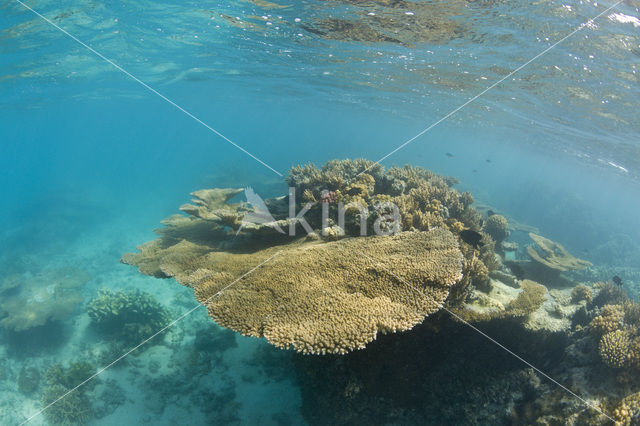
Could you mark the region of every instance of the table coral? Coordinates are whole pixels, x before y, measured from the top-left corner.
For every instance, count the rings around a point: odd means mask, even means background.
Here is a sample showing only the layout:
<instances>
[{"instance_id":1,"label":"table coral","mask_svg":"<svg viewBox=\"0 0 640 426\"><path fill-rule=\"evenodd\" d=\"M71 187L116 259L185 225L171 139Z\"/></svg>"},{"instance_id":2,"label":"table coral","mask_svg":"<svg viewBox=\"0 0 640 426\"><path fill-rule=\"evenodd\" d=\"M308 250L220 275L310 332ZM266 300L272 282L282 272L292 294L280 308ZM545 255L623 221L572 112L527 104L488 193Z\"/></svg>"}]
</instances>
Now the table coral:
<instances>
[{"instance_id":1,"label":"table coral","mask_svg":"<svg viewBox=\"0 0 640 426\"><path fill-rule=\"evenodd\" d=\"M209 313L219 324L244 334L259 337L263 336L274 345L284 348L291 346L298 351L306 353L342 353L363 347L379 333L407 330L422 321L424 317L440 309L448 295L450 287L461 277L462 259L456 238L446 230L438 229L427 232L407 232L387 237L350 238L334 242L300 241L283 246L271 247L251 253L209 252L184 264L185 269L178 274L180 283L194 287L196 297L208 307ZM224 291L217 297L213 297L234 279L276 253L280 253L260 269ZM137 264L135 256L128 258L133 264Z\"/></svg>"},{"instance_id":2,"label":"table coral","mask_svg":"<svg viewBox=\"0 0 640 426\"><path fill-rule=\"evenodd\" d=\"M171 216L162 223L166 226L156 231L160 238L138 247L139 253L123 255L122 262L137 266L141 273L163 278L174 277L178 282L194 287L197 299L206 302L211 316L222 325L248 335L263 336L280 348L292 346L299 351L313 353L342 353L362 347L380 332L407 330L441 307L453 287L455 296L448 303L463 301L472 283L488 279L488 273L497 266L493 242L481 229L482 217L472 206L473 196L451 188L457 180L439 176L422 168L407 166L387 169L368 160L332 160L319 168L309 164L292 168L285 181L295 190L288 196L263 200L281 229L302 228L301 220L289 218L289 197L294 196L296 212L309 207L305 218L315 237L307 239L280 234L263 226L252 226L241 219L255 210L249 203L228 204L240 189L201 190L193 193L193 203L180 207L188 216ZM393 272L415 284L426 296L416 295L406 289L398 293L398 280L359 252L383 262ZM222 287L279 251L283 252L263 267L256 275L247 277L220 296L210 300ZM457 237L465 229L481 232L483 244L476 248ZM344 220L323 222L323 212L335 218L341 205L347 206ZM390 231L391 237L360 237L363 225L369 236L380 230ZM393 224L389 221L390 205L397 207L400 221ZM331 230L331 234L319 239L323 229ZM388 254L392 254L397 263L389 263Z\"/></svg>"},{"instance_id":3,"label":"table coral","mask_svg":"<svg viewBox=\"0 0 640 426\"><path fill-rule=\"evenodd\" d=\"M530 257L536 262L550 269L558 271L565 271L573 269L582 269L593 264L589 262L572 256L563 246L558 243L533 233L528 234L537 246L535 247L528 247L527 251Z\"/></svg>"}]
</instances>

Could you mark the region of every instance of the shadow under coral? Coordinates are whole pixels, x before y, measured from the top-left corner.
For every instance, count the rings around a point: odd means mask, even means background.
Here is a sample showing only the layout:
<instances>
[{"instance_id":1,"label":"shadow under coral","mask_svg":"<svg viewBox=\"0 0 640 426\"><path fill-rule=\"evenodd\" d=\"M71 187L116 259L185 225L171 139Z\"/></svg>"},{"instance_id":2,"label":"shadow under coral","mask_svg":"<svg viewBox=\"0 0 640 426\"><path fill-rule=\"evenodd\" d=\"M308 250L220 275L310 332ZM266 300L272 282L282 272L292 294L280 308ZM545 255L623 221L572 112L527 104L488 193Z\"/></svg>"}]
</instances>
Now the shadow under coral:
<instances>
[{"instance_id":1,"label":"shadow under coral","mask_svg":"<svg viewBox=\"0 0 640 426\"><path fill-rule=\"evenodd\" d=\"M294 361L303 399L303 415L310 424L350 424L354 422L372 424L504 424L517 422L522 408L535 399L535 389L541 382L527 366L467 326L451 319L448 313L441 313L415 328L411 332L383 335L365 349L344 355L314 356L294 355ZM561 358L565 347L566 336L559 334L536 335L526 336L517 324L502 320L482 323L482 330L544 371L552 370L552 361Z\"/></svg>"}]
</instances>

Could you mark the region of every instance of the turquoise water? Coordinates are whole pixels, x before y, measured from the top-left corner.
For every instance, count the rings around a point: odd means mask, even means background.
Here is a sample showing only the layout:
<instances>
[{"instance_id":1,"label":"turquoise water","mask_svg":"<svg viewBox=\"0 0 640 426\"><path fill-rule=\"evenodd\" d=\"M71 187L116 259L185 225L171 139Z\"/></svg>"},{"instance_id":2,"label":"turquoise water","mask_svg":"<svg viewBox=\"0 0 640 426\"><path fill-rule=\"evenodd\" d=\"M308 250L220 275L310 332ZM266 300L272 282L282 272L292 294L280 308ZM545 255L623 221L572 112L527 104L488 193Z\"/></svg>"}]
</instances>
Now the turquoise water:
<instances>
[{"instance_id":1,"label":"turquoise water","mask_svg":"<svg viewBox=\"0 0 640 426\"><path fill-rule=\"evenodd\" d=\"M615 3L575 2L429 2L343 1L114 2L32 1L28 5L273 168L269 170L15 1L0 2L0 220L0 261L4 288L13 276L23 288L46 289L60 272L78 277L80 299L69 313L24 331L7 326L0 329L0 424L18 424L40 412L48 365L90 359L95 371L116 359L126 348L112 348L91 329L86 305L105 287L115 290L139 289L156 297L174 319L198 304L190 290L171 281L142 276L118 259L155 235L151 231L188 200L188 193L201 188L253 186L264 198L287 193L283 176L292 166L312 162L318 165L339 157L378 160ZM386 166L408 163L459 178L458 189L472 191L476 201L563 244L570 252L595 264L580 279L600 282L618 274L631 297L640 295L640 114L640 15L638 2L629 1L615 7L381 163ZM174 326L168 334L100 374L91 397L101 400L84 424L291 424L316 423L302 407L310 385L296 377L289 352L277 350L260 339L225 334L199 309ZM228 340L219 347L194 350L197 330L211 329ZM36 368L43 375L34 389L18 389L19 376L24 368ZM362 24L351 29L326 23L339 18ZM31 419L30 424L46 424L44 413Z\"/></svg>"}]
</instances>

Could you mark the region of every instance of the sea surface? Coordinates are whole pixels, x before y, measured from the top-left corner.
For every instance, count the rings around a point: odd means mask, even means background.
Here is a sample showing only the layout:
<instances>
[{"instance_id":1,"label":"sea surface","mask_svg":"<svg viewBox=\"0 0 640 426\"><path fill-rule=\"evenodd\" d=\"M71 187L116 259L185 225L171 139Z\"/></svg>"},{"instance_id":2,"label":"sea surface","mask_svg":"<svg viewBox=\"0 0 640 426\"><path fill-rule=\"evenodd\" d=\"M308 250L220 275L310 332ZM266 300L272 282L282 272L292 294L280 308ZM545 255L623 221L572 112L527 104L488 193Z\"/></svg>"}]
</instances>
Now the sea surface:
<instances>
[{"instance_id":1,"label":"sea surface","mask_svg":"<svg viewBox=\"0 0 640 426\"><path fill-rule=\"evenodd\" d=\"M79 298L69 311L50 314L41 324L22 330L13 323L0 328L0 424L56 424L42 412L47 368L90 359L94 373L120 357L127 347L109 348L91 327L87 307L101 289L148 292L176 318L198 305L191 290L172 281L148 277L119 262L121 255L156 237L152 230L189 200L189 193L202 188L251 186L264 198L287 194L283 177L292 166L348 158L366 158L388 166L410 164L459 179L456 189L471 192L477 202L562 244L569 252L594 264L583 279L604 280L618 275L630 297L640 297L640 5L637 1L389 1L234 0L224 1L136 1L1 0L0 7L0 260L4 305L13 297L25 308L54 282L73 278ZM82 424L305 424L302 390L287 354L261 340L227 332L210 321L205 309L196 309L161 336L98 374L93 392L102 396ZM196 349L196 330L215 330L222 345L214 349ZM18 384L29 368L41 376L33 386ZM21 300L10 287L14 281L33 297ZM0 313L4 319L23 310L13 305ZM206 364L195 360L202 352L216 353Z\"/></svg>"}]
</instances>

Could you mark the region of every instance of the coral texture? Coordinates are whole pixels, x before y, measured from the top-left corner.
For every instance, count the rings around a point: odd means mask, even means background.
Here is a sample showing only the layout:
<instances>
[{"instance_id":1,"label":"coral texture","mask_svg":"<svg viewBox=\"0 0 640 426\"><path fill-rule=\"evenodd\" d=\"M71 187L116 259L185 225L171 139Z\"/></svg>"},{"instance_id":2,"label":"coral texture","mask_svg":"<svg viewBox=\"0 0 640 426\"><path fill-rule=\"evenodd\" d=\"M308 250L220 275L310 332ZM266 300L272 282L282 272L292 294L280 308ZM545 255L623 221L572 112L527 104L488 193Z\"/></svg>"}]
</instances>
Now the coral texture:
<instances>
[{"instance_id":1,"label":"coral texture","mask_svg":"<svg viewBox=\"0 0 640 426\"><path fill-rule=\"evenodd\" d=\"M378 332L392 332L410 329L429 315L439 310L447 297L451 286L461 278L462 258L456 238L443 228L427 232L407 232L387 237L350 238L334 242L298 242L281 247L271 247L249 254L222 252L204 252L198 257L190 254L199 252L190 244L181 244L188 261L177 265L175 259L180 258L176 246L168 248L169 254L153 253L160 259L159 268L164 271L171 270L180 283L194 287L196 297L208 307L209 313L216 322L243 334L259 337L263 336L274 345L283 348L293 347L297 351L307 353L344 353L361 348L374 339ZM225 289L234 279L273 255L277 255L257 271ZM144 264L144 254L140 254L137 259ZM133 264L137 258L130 257Z\"/></svg>"},{"instance_id":2,"label":"coral texture","mask_svg":"<svg viewBox=\"0 0 640 426\"><path fill-rule=\"evenodd\" d=\"M31 276L14 275L4 278L0 284L0 325L10 330L19 331L24 331L34 327L45 325L48 321L57 321L67 319L84 299L78 289L90 279L89 275L83 271L71 268L63 268L54 270L45 270Z\"/></svg>"},{"instance_id":3,"label":"coral texture","mask_svg":"<svg viewBox=\"0 0 640 426\"><path fill-rule=\"evenodd\" d=\"M600 356L604 363L613 368L619 368L623 367L627 364L630 341L628 334L622 330L615 330L604 335L601 339L599 345L599 350Z\"/></svg>"},{"instance_id":4,"label":"coral texture","mask_svg":"<svg viewBox=\"0 0 640 426\"><path fill-rule=\"evenodd\" d=\"M527 248L527 252L534 261L551 269L559 271L565 271L573 269L581 269L592 265L590 262L580 259L574 257L560 244L538 235L531 233L529 235L536 244L535 248L531 246Z\"/></svg>"},{"instance_id":5,"label":"coral texture","mask_svg":"<svg viewBox=\"0 0 640 426\"><path fill-rule=\"evenodd\" d=\"M530 280L524 280L519 283L523 291L518 294L517 298L508 305L506 310L506 314L512 316L525 316L530 314L540 308L544 302L547 291L546 287L540 284Z\"/></svg>"},{"instance_id":6,"label":"coral texture","mask_svg":"<svg viewBox=\"0 0 640 426\"><path fill-rule=\"evenodd\" d=\"M137 343L153 334L167 324L170 320L169 311L151 295L137 290L124 292L120 291L114 292L108 289L101 289L97 297L90 301L88 305L88 314L97 328L103 333L117 338L121 341L129 343Z\"/></svg>"},{"instance_id":7,"label":"coral texture","mask_svg":"<svg viewBox=\"0 0 640 426\"><path fill-rule=\"evenodd\" d=\"M483 230L497 243L501 243L508 237L509 233L508 228L508 224L506 218L500 215L494 214L489 216L484 225Z\"/></svg>"},{"instance_id":8,"label":"coral texture","mask_svg":"<svg viewBox=\"0 0 640 426\"><path fill-rule=\"evenodd\" d=\"M311 234L305 239L276 232L267 226L245 222L246 215L259 216L261 212L253 203L228 204L241 191L236 188L194 191L192 203L180 207L188 216L173 215L163 221L165 227L155 231L161 237L138 247L139 253L123 255L122 262L137 266L141 273L163 278L174 277L178 282L193 287L197 298L208 306L210 315L222 325L245 334L265 337L275 345L309 353L342 353L362 347L380 332L407 330L440 308L451 292L448 305L461 303L474 283L488 280L488 273L497 266L493 240L481 230L481 215L471 206L473 198L452 188L457 180L439 176L421 168L408 166L385 169L378 164L365 160L333 160L319 168L310 164L292 168L286 180L294 190L288 196L263 200L274 223L283 229L304 229ZM214 298L227 284L279 251L279 255L256 272ZM425 293L421 296L401 285L396 277L374 264L363 253L375 259ZM471 230L481 235L481 244L471 245L458 235L464 230ZM290 200L296 212L308 210L303 219L290 217ZM366 237L381 232L390 237Z\"/></svg>"},{"instance_id":9,"label":"coral texture","mask_svg":"<svg viewBox=\"0 0 640 426\"><path fill-rule=\"evenodd\" d=\"M638 420L640 420L640 391L624 398L619 405L614 411L614 417L616 421L616 425L625 426L637 425Z\"/></svg>"},{"instance_id":10,"label":"coral texture","mask_svg":"<svg viewBox=\"0 0 640 426\"><path fill-rule=\"evenodd\" d=\"M578 302L583 300L590 304L593 300L593 293L591 289L587 286L583 284L579 284L573 288L571 295L574 302Z\"/></svg>"}]
</instances>

